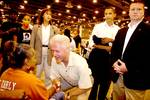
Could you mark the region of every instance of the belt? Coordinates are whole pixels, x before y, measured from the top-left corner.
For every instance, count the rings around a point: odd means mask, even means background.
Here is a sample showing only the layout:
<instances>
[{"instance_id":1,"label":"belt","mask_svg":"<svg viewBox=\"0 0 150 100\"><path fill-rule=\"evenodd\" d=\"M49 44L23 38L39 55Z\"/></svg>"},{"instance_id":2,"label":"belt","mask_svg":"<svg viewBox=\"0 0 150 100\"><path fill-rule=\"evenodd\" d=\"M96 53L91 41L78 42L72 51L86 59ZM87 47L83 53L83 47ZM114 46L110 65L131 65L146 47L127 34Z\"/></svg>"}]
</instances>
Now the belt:
<instances>
[{"instance_id":1,"label":"belt","mask_svg":"<svg viewBox=\"0 0 150 100\"><path fill-rule=\"evenodd\" d=\"M48 47L48 45L42 45L42 47Z\"/></svg>"}]
</instances>

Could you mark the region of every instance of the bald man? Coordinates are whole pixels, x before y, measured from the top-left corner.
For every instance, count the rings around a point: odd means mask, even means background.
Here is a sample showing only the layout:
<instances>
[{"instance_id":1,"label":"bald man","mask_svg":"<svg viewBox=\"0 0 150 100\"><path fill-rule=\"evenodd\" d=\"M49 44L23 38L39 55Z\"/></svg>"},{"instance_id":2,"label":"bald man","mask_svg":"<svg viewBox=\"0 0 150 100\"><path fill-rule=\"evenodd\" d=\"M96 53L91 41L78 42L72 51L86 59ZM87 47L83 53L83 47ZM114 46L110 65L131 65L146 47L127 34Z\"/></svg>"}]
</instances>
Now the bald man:
<instances>
[{"instance_id":1,"label":"bald man","mask_svg":"<svg viewBox=\"0 0 150 100\"><path fill-rule=\"evenodd\" d=\"M91 71L89 68L87 63L85 59L79 55L75 53L70 51L70 41L68 37L64 35L56 35L51 38L49 48L50 46L53 56L52 61L52 65L51 70L50 77L52 80L56 80L56 79L60 81L61 85L61 89L66 92L67 96L68 94L70 98L72 100L88 100L88 96L91 88L92 86L91 75ZM74 99L75 98L77 99Z\"/></svg>"}]
</instances>

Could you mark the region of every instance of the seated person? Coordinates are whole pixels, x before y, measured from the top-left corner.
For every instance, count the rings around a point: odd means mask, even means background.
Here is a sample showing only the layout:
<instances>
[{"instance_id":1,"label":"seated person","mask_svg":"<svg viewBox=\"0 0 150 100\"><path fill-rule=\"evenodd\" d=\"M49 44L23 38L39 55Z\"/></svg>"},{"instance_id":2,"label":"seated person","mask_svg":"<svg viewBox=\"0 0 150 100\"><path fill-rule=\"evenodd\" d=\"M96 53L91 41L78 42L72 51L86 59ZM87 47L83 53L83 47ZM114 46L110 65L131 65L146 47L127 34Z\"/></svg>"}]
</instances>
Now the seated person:
<instances>
[{"instance_id":1,"label":"seated person","mask_svg":"<svg viewBox=\"0 0 150 100\"><path fill-rule=\"evenodd\" d=\"M54 83L53 81L52 87L49 89L47 89L42 81L37 78L34 74L30 73L34 68L36 63L35 54L35 53L34 49L29 46L30 45L24 44L20 44L22 45L16 46L16 48L10 57L8 61L10 63L10 67L7 70L3 72L0 78L0 90L12 90L21 89L25 91L25 94L31 98L31 100L47 100L51 97L52 97L55 92L56 94L56 89L58 92L59 88L59 83L55 81Z\"/></svg>"},{"instance_id":2,"label":"seated person","mask_svg":"<svg viewBox=\"0 0 150 100\"><path fill-rule=\"evenodd\" d=\"M49 47L51 48L53 55L51 69L50 78L53 80L59 80L61 85L61 89L67 94L70 96L70 100L88 100L88 96L91 88L92 87L91 74L91 70L90 70L86 61L83 57L79 55L74 52L70 51L70 41L68 37L64 35L56 35L51 38ZM78 99L73 99L74 97Z\"/></svg>"}]
</instances>

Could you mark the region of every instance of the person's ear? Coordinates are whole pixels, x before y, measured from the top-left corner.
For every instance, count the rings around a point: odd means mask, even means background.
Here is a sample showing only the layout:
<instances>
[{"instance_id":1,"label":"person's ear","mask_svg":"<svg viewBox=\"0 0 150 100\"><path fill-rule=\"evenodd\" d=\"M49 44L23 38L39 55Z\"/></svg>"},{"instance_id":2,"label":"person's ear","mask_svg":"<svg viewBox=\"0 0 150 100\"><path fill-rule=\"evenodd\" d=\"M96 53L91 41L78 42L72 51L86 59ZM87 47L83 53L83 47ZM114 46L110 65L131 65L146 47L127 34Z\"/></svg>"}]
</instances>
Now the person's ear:
<instances>
[{"instance_id":1,"label":"person's ear","mask_svg":"<svg viewBox=\"0 0 150 100\"><path fill-rule=\"evenodd\" d=\"M31 71L31 67L29 61L30 60L26 58L24 63L26 66L26 70L27 72Z\"/></svg>"},{"instance_id":2,"label":"person's ear","mask_svg":"<svg viewBox=\"0 0 150 100\"><path fill-rule=\"evenodd\" d=\"M25 64L28 62L27 57L24 61Z\"/></svg>"},{"instance_id":3,"label":"person's ear","mask_svg":"<svg viewBox=\"0 0 150 100\"><path fill-rule=\"evenodd\" d=\"M25 65L29 66L29 60L26 58L24 62L25 64Z\"/></svg>"}]
</instances>

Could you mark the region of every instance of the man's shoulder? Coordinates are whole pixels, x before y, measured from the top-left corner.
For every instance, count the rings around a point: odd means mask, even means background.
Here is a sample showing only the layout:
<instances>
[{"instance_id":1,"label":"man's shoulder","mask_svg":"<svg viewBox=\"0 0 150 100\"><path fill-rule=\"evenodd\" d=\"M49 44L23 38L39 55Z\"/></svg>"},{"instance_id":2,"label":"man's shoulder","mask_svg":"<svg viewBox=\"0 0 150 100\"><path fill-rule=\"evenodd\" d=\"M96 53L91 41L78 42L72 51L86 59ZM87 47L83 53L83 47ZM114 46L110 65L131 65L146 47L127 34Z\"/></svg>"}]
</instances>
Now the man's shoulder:
<instances>
[{"instance_id":1,"label":"man's shoulder","mask_svg":"<svg viewBox=\"0 0 150 100\"><path fill-rule=\"evenodd\" d=\"M73 57L84 59L82 56L74 52L70 52L70 55Z\"/></svg>"},{"instance_id":2,"label":"man's shoulder","mask_svg":"<svg viewBox=\"0 0 150 100\"><path fill-rule=\"evenodd\" d=\"M71 55L71 59L72 59L74 63L79 64L80 64L81 61L83 65L84 62L86 62L86 59L80 55L74 52L71 52L70 55Z\"/></svg>"},{"instance_id":3,"label":"man's shoulder","mask_svg":"<svg viewBox=\"0 0 150 100\"><path fill-rule=\"evenodd\" d=\"M123 31L128 29L128 26L123 26L125 27L121 27L119 30L119 31Z\"/></svg>"},{"instance_id":4,"label":"man's shoulder","mask_svg":"<svg viewBox=\"0 0 150 100\"><path fill-rule=\"evenodd\" d=\"M139 24L141 27L142 28L148 28L150 31L150 23L147 23L143 21Z\"/></svg>"},{"instance_id":5,"label":"man's shoulder","mask_svg":"<svg viewBox=\"0 0 150 100\"><path fill-rule=\"evenodd\" d=\"M119 31L120 27L118 25L114 24L114 27L118 29Z\"/></svg>"},{"instance_id":6,"label":"man's shoulder","mask_svg":"<svg viewBox=\"0 0 150 100\"><path fill-rule=\"evenodd\" d=\"M100 22L96 24L95 23L95 27L97 27L105 25L105 22Z\"/></svg>"}]
</instances>

